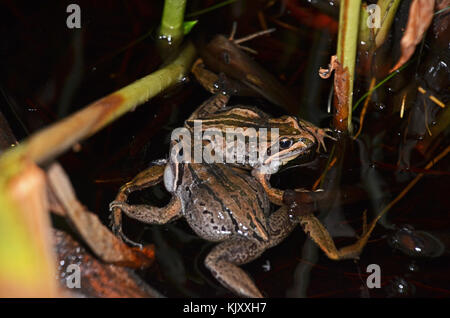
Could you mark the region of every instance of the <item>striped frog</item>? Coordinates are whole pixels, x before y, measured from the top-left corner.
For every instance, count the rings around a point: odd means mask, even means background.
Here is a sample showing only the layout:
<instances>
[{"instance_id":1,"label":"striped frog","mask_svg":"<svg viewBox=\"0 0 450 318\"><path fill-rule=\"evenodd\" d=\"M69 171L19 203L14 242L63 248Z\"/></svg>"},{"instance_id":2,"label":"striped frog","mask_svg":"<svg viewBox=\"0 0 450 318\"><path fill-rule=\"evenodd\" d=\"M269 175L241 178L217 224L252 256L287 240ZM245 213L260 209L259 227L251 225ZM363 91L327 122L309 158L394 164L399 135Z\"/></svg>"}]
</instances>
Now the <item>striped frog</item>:
<instances>
[{"instance_id":1,"label":"striped frog","mask_svg":"<svg viewBox=\"0 0 450 318\"><path fill-rule=\"evenodd\" d=\"M219 242L206 257L205 265L219 282L236 294L245 297L262 297L261 292L246 272L238 267L257 258L267 249L276 245L289 235L296 225L288 216L285 206L270 214L269 200L261 185L251 176L225 164L207 164L185 163L173 157L180 153L173 150L180 144L174 144L171 150L172 156L167 160L158 161L155 165L137 175L134 179L122 187L115 201L111 202L110 208L114 213L115 233L121 234L121 211L130 217L145 223L154 224L163 224L184 217L195 233L208 241ZM147 205L131 205L126 202L129 193L163 182L168 191L172 193L172 200L163 208Z\"/></svg>"}]
</instances>

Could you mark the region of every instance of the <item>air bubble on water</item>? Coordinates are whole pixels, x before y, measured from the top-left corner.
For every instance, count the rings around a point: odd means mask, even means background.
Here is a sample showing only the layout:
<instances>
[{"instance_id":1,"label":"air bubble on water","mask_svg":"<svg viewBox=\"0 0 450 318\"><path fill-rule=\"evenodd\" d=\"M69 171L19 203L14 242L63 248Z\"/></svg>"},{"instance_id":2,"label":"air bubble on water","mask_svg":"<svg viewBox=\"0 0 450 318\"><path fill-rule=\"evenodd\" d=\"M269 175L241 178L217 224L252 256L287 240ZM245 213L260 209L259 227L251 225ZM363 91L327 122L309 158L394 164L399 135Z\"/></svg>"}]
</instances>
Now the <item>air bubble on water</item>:
<instances>
[{"instance_id":1,"label":"air bubble on water","mask_svg":"<svg viewBox=\"0 0 450 318\"><path fill-rule=\"evenodd\" d=\"M417 272L419 269L416 263L415 262L411 262L408 266L408 270L411 272Z\"/></svg>"},{"instance_id":2,"label":"air bubble on water","mask_svg":"<svg viewBox=\"0 0 450 318\"><path fill-rule=\"evenodd\" d=\"M376 109L380 111L383 111L386 107L387 106L383 103L379 102L375 104Z\"/></svg>"},{"instance_id":3,"label":"air bubble on water","mask_svg":"<svg viewBox=\"0 0 450 318\"><path fill-rule=\"evenodd\" d=\"M401 277L395 277L390 283L388 286L388 293L389 293L391 297L395 297L410 296L414 295L415 291L415 286L410 283L403 278Z\"/></svg>"}]
</instances>

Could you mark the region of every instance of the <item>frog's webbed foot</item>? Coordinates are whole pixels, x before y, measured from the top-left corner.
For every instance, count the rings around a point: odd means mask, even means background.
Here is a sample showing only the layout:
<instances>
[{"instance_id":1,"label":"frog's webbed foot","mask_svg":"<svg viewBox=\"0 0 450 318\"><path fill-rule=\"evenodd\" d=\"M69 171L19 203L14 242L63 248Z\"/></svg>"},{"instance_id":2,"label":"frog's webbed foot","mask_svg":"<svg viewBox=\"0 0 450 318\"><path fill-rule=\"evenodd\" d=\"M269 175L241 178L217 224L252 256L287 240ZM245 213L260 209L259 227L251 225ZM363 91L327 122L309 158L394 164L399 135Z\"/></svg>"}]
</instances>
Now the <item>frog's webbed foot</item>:
<instances>
[{"instance_id":1,"label":"frog's webbed foot","mask_svg":"<svg viewBox=\"0 0 450 318\"><path fill-rule=\"evenodd\" d=\"M258 246L258 244L250 240L243 238L235 238L223 242L214 247L212 251L208 255L205 260L205 264L215 278L223 285L227 288L240 296L254 298L262 298L263 296L252 280L245 271L237 266L240 265L245 264L257 258L265 249Z\"/></svg>"},{"instance_id":2,"label":"frog's webbed foot","mask_svg":"<svg viewBox=\"0 0 450 318\"><path fill-rule=\"evenodd\" d=\"M329 233L319 220L314 215L305 215L299 217L300 223L304 230L310 237L322 250L331 260L354 259L358 259L358 258L367 242L370 235L376 223L376 219L371 225L368 231L364 220L363 233L356 243L337 249Z\"/></svg>"}]
</instances>

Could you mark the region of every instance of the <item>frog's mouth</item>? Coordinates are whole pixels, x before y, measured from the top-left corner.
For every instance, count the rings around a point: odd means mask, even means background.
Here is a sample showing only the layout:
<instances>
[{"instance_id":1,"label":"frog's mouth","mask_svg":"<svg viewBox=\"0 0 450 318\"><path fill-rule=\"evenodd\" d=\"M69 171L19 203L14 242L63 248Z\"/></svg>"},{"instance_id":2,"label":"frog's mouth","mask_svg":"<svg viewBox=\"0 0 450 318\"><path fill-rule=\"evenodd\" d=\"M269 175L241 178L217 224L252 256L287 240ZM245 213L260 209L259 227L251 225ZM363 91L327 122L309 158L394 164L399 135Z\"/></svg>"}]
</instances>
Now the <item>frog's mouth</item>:
<instances>
[{"instance_id":1,"label":"frog's mouth","mask_svg":"<svg viewBox=\"0 0 450 318\"><path fill-rule=\"evenodd\" d=\"M302 138L298 143L298 144L297 148L291 149L284 151L280 151L278 154L278 158L274 158L281 161L283 165L292 160L305 153L309 152L314 149L316 145L315 141L314 143L311 139L306 138Z\"/></svg>"},{"instance_id":2,"label":"frog's mouth","mask_svg":"<svg viewBox=\"0 0 450 318\"><path fill-rule=\"evenodd\" d=\"M274 155L267 158L264 162L263 166L267 169L267 173L276 173L280 167L295 159L301 155L308 153L314 149L317 144L311 141L312 140L303 137L301 141L296 149L288 149L284 151L281 151Z\"/></svg>"}]
</instances>

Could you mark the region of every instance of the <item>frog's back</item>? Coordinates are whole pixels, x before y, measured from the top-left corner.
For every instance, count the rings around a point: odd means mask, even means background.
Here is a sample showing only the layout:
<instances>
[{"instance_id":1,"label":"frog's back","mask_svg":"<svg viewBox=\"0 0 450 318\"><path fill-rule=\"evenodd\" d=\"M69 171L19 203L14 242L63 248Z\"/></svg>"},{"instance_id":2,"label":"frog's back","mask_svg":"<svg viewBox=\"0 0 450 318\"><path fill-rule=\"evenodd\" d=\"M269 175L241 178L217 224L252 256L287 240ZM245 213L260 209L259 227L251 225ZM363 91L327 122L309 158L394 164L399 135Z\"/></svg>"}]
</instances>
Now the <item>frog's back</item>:
<instances>
[{"instance_id":1,"label":"frog's back","mask_svg":"<svg viewBox=\"0 0 450 318\"><path fill-rule=\"evenodd\" d=\"M246 173L237 171L225 164L188 164L185 168L192 177L192 181L180 189L180 196L183 202L184 214L187 221L196 233L205 239L212 241L221 241L234 236L243 236L260 241L268 240L267 216L270 209L270 203L260 184Z\"/></svg>"}]
</instances>

